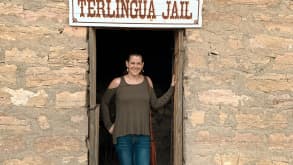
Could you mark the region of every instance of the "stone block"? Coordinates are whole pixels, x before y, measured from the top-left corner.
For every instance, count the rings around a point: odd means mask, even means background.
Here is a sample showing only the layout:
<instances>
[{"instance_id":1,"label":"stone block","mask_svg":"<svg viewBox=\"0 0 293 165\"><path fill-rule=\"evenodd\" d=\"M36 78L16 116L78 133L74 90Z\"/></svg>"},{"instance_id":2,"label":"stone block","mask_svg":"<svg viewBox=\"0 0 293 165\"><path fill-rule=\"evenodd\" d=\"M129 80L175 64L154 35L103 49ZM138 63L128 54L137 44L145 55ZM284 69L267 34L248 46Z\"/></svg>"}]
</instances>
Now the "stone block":
<instances>
[{"instance_id":1,"label":"stone block","mask_svg":"<svg viewBox=\"0 0 293 165\"><path fill-rule=\"evenodd\" d=\"M240 49L244 48L244 45L242 40L240 39L235 38L237 37L230 37L227 42L228 46L233 49Z\"/></svg>"},{"instance_id":2,"label":"stone block","mask_svg":"<svg viewBox=\"0 0 293 165\"><path fill-rule=\"evenodd\" d=\"M40 7L40 9L36 10L24 10L23 16L25 21L30 22L35 22L42 19L45 19L51 22L53 21L54 22L61 23L67 21L66 23L68 24L68 19L65 18L68 18L68 5L63 2L57 3L59 2L54 2L52 3L47 3L46 6ZM55 24L48 24L48 26L58 26ZM58 32L57 28L56 30L56 34Z\"/></svg>"},{"instance_id":3,"label":"stone block","mask_svg":"<svg viewBox=\"0 0 293 165\"><path fill-rule=\"evenodd\" d=\"M247 88L253 91L274 92L277 91L292 91L293 89L293 82L292 84L293 78L293 74L289 74L271 73L265 73L265 74L257 76L254 76L248 77L246 84Z\"/></svg>"},{"instance_id":4,"label":"stone block","mask_svg":"<svg viewBox=\"0 0 293 165\"><path fill-rule=\"evenodd\" d=\"M23 7L24 6L15 4L9 3L0 3L0 7L1 15L19 15L23 13Z\"/></svg>"},{"instance_id":5,"label":"stone block","mask_svg":"<svg viewBox=\"0 0 293 165\"><path fill-rule=\"evenodd\" d=\"M186 29L186 34L187 32L186 39L188 42L203 42L203 37L202 39L200 31L191 29L190 31L190 29Z\"/></svg>"},{"instance_id":6,"label":"stone block","mask_svg":"<svg viewBox=\"0 0 293 165\"><path fill-rule=\"evenodd\" d=\"M198 142L203 143L201 142L208 143L212 140L209 139L211 139L211 135L210 135L209 131L203 130L198 132L197 132L195 137L195 141Z\"/></svg>"},{"instance_id":7,"label":"stone block","mask_svg":"<svg viewBox=\"0 0 293 165\"><path fill-rule=\"evenodd\" d=\"M233 106L244 105L246 100L247 101L251 98L245 95L237 95L230 90L222 89L214 89L216 90L212 90L202 91L198 93L199 101L203 103L203 104L220 105L218 104L229 105Z\"/></svg>"},{"instance_id":8,"label":"stone block","mask_svg":"<svg viewBox=\"0 0 293 165\"><path fill-rule=\"evenodd\" d=\"M86 117L83 115L75 115L71 116L70 120L74 123L80 123L85 120Z\"/></svg>"},{"instance_id":9,"label":"stone block","mask_svg":"<svg viewBox=\"0 0 293 165\"><path fill-rule=\"evenodd\" d=\"M0 130L1 132L6 131L4 132L11 131L17 133L22 133L27 132L32 130L31 127L31 125L29 119L21 119L14 116L10 116L6 115L0 113Z\"/></svg>"},{"instance_id":10,"label":"stone block","mask_svg":"<svg viewBox=\"0 0 293 165\"><path fill-rule=\"evenodd\" d=\"M65 26L64 28L64 32L63 32L64 34L69 36L71 37L75 37L84 38L85 40L87 33L87 28L85 27L77 27Z\"/></svg>"},{"instance_id":11,"label":"stone block","mask_svg":"<svg viewBox=\"0 0 293 165\"><path fill-rule=\"evenodd\" d=\"M206 57L205 57L203 52L202 52L198 49L191 48L187 48L187 66L191 68L204 69L208 67L208 63ZM198 53L193 53L196 52Z\"/></svg>"},{"instance_id":12,"label":"stone block","mask_svg":"<svg viewBox=\"0 0 293 165\"><path fill-rule=\"evenodd\" d=\"M31 0L25 3L24 4L23 6L24 10L29 10L36 11L45 7L46 5L46 0Z\"/></svg>"},{"instance_id":13,"label":"stone block","mask_svg":"<svg viewBox=\"0 0 293 165\"><path fill-rule=\"evenodd\" d=\"M258 143L264 143L265 141L263 140L266 140L262 137L256 134L250 133L236 133L232 140L233 140L233 143L246 143L250 144L255 145Z\"/></svg>"},{"instance_id":14,"label":"stone block","mask_svg":"<svg viewBox=\"0 0 293 165\"><path fill-rule=\"evenodd\" d=\"M43 107L47 104L48 100L48 96L46 92L44 90L40 90L35 93L31 91L25 90L21 88L21 89L16 90L8 88L2 88L1 90L5 92L10 94L10 101L13 105L20 106L24 106L39 107Z\"/></svg>"},{"instance_id":15,"label":"stone block","mask_svg":"<svg viewBox=\"0 0 293 165\"><path fill-rule=\"evenodd\" d=\"M25 74L26 76L26 85L27 87L48 86L62 84L66 84L71 83L73 84L85 86L87 82L86 79L86 71L84 68L74 67L65 67L58 70L52 70L48 67L30 67L32 68L28 68Z\"/></svg>"},{"instance_id":16,"label":"stone block","mask_svg":"<svg viewBox=\"0 0 293 165\"><path fill-rule=\"evenodd\" d=\"M16 154L26 149L26 145L22 137L11 136L9 137L0 137L0 153L1 155L10 154Z\"/></svg>"},{"instance_id":17,"label":"stone block","mask_svg":"<svg viewBox=\"0 0 293 165\"><path fill-rule=\"evenodd\" d=\"M37 138L34 144L35 150L40 153L55 154L66 154L80 151L81 147L81 141L78 139L74 137L64 136L47 136Z\"/></svg>"},{"instance_id":18,"label":"stone block","mask_svg":"<svg viewBox=\"0 0 293 165\"><path fill-rule=\"evenodd\" d=\"M203 124L205 120L205 112L203 111L192 111L188 117L188 118L194 127L197 125Z\"/></svg>"},{"instance_id":19,"label":"stone block","mask_svg":"<svg viewBox=\"0 0 293 165\"><path fill-rule=\"evenodd\" d=\"M52 66L88 66L88 51L86 50L78 50L80 49L72 50L68 51L64 50L64 47L51 47L50 50L48 61L49 65Z\"/></svg>"},{"instance_id":20,"label":"stone block","mask_svg":"<svg viewBox=\"0 0 293 165\"><path fill-rule=\"evenodd\" d=\"M0 106L8 105L11 104L10 97L11 95L7 92L6 92L1 89L0 90Z\"/></svg>"},{"instance_id":21,"label":"stone block","mask_svg":"<svg viewBox=\"0 0 293 165\"><path fill-rule=\"evenodd\" d=\"M261 12L256 12L252 13L252 14L255 21L271 21L275 18L273 16L267 13Z\"/></svg>"},{"instance_id":22,"label":"stone block","mask_svg":"<svg viewBox=\"0 0 293 165\"><path fill-rule=\"evenodd\" d=\"M292 26L293 28L293 23L289 24L291 23L281 24L283 23L279 24L281 23L276 23L268 22L270 23L265 23L265 26L267 30L273 33L283 34L287 35L291 35L289 34L293 35L293 31Z\"/></svg>"},{"instance_id":23,"label":"stone block","mask_svg":"<svg viewBox=\"0 0 293 165\"><path fill-rule=\"evenodd\" d=\"M241 160L240 155L241 157L240 153L226 153L224 154L216 154L214 158L215 162L215 165L242 165L242 162L240 162L240 158Z\"/></svg>"},{"instance_id":24,"label":"stone block","mask_svg":"<svg viewBox=\"0 0 293 165\"><path fill-rule=\"evenodd\" d=\"M226 13L220 12L206 12L205 19L214 22L228 23L229 24L238 26L239 25L241 21L241 17L235 13L236 14L232 14L229 12L224 12Z\"/></svg>"},{"instance_id":25,"label":"stone block","mask_svg":"<svg viewBox=\"0 0 293 165\"><path fill-rule=\"evenodd\" d=\"M257 165L288 165L290 164L286 162L282 162L273 160L262 159L264 160L257 161L256 164Z\"/></svg>"},{"instance_id":26,"label":"stone block","mask_svg":"<svg viewBox=\"0 0 293 165\"><path fill-rule=\"evenodd\" d=\"M220 124L224 125L226 120L227 120L228 116L228 114L223 112L220 112L219 116Z\"/></svg>"},{"instance_id":27,"label":"stone block","mask_svg":"<svg viewBox=\"0 0 293 165\"><path fill-rule=\"evenodd\" d=\"M293 107L293 97L292 97L288 94L275 94L273 95L269 95L267 99L268 106L269 105L271 105L278 108L279 109L285 109Z\"/></svg>"},{"instance_id":28,"label":"stone block","mask_svg":"<svg viewBox=\"0 0 293 165\"><path fill-rule=\"evenodd\" d=\"M285 53L284 55L280 55L276 56L275 63L279 64L288 65L293 65L293 53Z\"/></svg>"},{"instance_id":29,"label":"stone block","mask_svg":"<svg viewBox=\"0 0 293 165\"><path fill-rule=\"evenodd\" d=\"M88 158L87 154L83 154L85 155L75 156L71 156L63 157L62 160L63 164L71 164L76 163L81 164L79 163L86 164L88 160Z\"/></svg>"},{"instance_id":30,"label":"stone block","mask_svg":"<svg viewBox=\"0 0 293 165\"><path fill-rule=\"evenodd\" d=\"M0 84L1 86L12 85L16 85L16 81L17 67L16 65L9 65L3 64L5 65L0 65Z\"/></svg>"},{"instance_id":31,"label":"stone block","mask_svg":"<svg viewBox=\"0 0 293 165\"><path fill-rule=\"evenodd\" d=\"M281 0L219 0L220 3L231 5L253 5L267 7L272 5L276 5L280 3Z\"/></svg>"},{"instance_id":32,"label":"stone block","mask_svg":"<svg viewBox=\"0 0 293 165\"><path fill-rule=\"evenodd\" d=\"M0 48L0 64L5 62L5 60L4 49L2 48Z\"/></svg>"},{"instance_id":33,"label":"stone block","mask_svg":"<svg viewBox=\"0 0 293 165\"><path fill-rule=\"evenodd\" d=\"M86 104L86 92L84 91L77 92L71 93L67 91L59 93L56 96L56 108L73 108L84 107Z\"/></svg>"},{"instance_id":34,"label":"stone block","mask_svg":"<svg viewBox=\"0 0 293 165\"><path fill-rule=\"evenodd\" d=\"M46 129L50 128L49 122L48 121L47 116L42 115L40 116L39 116L37 120L38 122L38 124L40 128L45 130Z\"/></svg>"},{"instance_id":35,"label":"stone block","mask_svg":"<svg viewBox=\"0 0 293 165\"><path fill-rule=\"evenodd\" d=\"M270 135L269 136L269 141L268 141L270 149L277 149L281 150L288 149L293 149L293 134L278 133L274 133Z\"/></svg>"},{"instance_id":36,"label":"stone block","mask_svg":"<svg viewBox=\"0 0 293 165\"><path fill-rule=\"evenodd\" d=\"M261 34L259 35L257 35L250 39L250 47L255 49L256 48L260 48L276 50L284 50L282 49L288 50L293 48L291 48L293 44L293 39L284 38L280 37L273 36Z\"/></svg>"},{"instance_id":37,"label":"stone block","mask_svg":"<svg viewBox=\"0 0 293 165\"><path fill-rule=\"evenodd\" d=\"M27 40L33 41L34 40L38 40L41 38L43 38L45 34L47 35L57 33L57 30L55 31L47 27L29 26L21 26L15 25L11 27L7 26L0 26L1 36L0 34L0 39L11 41L22 41L27 42ZM16 58L15 60L17 60Z\"/></svg>"},{"instance_id":38,"label":"stone block","mask_svg":"<svg viewBox=\"0 0 293 165\"><path fill-rule=\"evenodd\" d=\"M275 60L273 64L273 70L278 70L282 71L287 70L293 70L293 53L284 53L286 54L276 56Z\"/></svg>"},{"instance_id":39,"label":"stone block","mask_svg":"<svg viewBox=\"0 0 293 165\"><path fill-rule=\"evenodd\" d=\"M236 84L237 83L238 75L234 73L220 72L212 73L208 72L210 73L201 73L199 76L200 81L204 84L212 85L217 86L232 86Z\"/></svg>"},{"instance_id":40,"label":"stone block","mask_svg":"<svg viewBox=\"0 0 293 165\"><path fill-rule=\"evenodd\" d=\"M248 80L246 84L247 88L253 91L257 91L268 92L287 91L293 91L293 85L292 81L282 80Z\"/></svg>"},{"instance_id":41,"label":"stone block","mask_svg":"<svg viewBox=\"0 0 293 165\"><path fill-rule=\"evenodd\" d=\"M48 103L48 99L49 99L47 94L44 90L40 90L31 97L30 98L27 103L27 106L34 107L45 107Z\"/></svg>"},{"instance_id":42,"label":"stone block","mask_svg":"<svg viewBox=\"0 0 293 165\"><path fill-rule=\"evenodd\" d=\"M267 129L283 129L287 127L288 126L288 122L287 115L285 114L279 113L275 113L277 114L266 114L268 115L260 114L236 114L235 118L237 123L237 129L243 130L246 129L246 130L253 129L262 129L260 130Z\"/></svg>"},{"instance_id":43,"label":"stone block","mask_svg":"<svg viewBox=\"0 0 293 165\"><path fill-rule=\"evenodd\" d=\"M4 161L3 164L4 165L53 165L51 161L43 157L39 156L26 156L24 157L22 158L24 159L9 159Z\"/></svg>"},{"instance_id":44,"label":"stone block","mask_svg":"<svg viewBox=\"0 0 293 165\"><path fill-rule=\"evenodd\" d=\"M5 62L8 63L26 64L30 64L31 65L33 64L38 66L47 64L47 60L48 58L47 56L43 57L38 56L37 52L34 51L27 48L23 50L20 50L16 48L12 48L11 50L6 50L5 55Z\"/></svg>"}]
</instances>

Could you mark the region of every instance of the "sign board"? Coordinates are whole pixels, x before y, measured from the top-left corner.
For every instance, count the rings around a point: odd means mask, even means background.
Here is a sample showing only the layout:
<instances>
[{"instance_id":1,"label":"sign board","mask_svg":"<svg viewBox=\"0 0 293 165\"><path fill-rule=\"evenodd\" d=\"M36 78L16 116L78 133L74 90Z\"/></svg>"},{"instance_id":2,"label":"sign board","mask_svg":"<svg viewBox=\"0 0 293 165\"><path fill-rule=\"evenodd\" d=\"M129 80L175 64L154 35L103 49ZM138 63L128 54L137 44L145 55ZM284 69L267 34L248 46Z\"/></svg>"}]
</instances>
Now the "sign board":
<instances>
[{"instance_id":1,"label":"sign board","mask_svg":"<svg viewBox=\"0 0 293 165\"><path fill-rule=\"evenodd\" d=\"M69 0L69 24L72 26L83 26L106 27L123 27L146 28L196 28L202 26L202 0Z\"/></svg>"}]
</instances>

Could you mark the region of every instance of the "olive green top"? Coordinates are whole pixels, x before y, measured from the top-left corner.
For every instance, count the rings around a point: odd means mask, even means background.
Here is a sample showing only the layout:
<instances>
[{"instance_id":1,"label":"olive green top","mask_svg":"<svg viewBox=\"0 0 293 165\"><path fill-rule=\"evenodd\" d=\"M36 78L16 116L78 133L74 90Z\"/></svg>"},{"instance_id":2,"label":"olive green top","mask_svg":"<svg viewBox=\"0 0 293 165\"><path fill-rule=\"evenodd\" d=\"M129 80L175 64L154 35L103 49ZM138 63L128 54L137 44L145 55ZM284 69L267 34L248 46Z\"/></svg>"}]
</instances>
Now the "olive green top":
<instances>
[{"instance_id":1,"label":"olive green top","mask_svg":"<svg viewBox=\"0 0 293 165\"><path fill-rule=\"evenodd\" d=\"M146 78L144 78L143 82L135 85L127 83L122 75L120 85L116 88L106 90L102 98L101 103L102 116L105 127L109 130L113 123L111 122L109 114L109 106L112 97L115 97L116 111L115 125L113 133L113 139L114 145L116 142L116 137L122 136L130 134L143 135L150 135L149 119L150 109L157 109L165 105L170 99L174 91L174 87L170 87L166 93L159 98L158 99L156 95L154 89L150 87L148 83Z\"/></svg>"}]
</instances>

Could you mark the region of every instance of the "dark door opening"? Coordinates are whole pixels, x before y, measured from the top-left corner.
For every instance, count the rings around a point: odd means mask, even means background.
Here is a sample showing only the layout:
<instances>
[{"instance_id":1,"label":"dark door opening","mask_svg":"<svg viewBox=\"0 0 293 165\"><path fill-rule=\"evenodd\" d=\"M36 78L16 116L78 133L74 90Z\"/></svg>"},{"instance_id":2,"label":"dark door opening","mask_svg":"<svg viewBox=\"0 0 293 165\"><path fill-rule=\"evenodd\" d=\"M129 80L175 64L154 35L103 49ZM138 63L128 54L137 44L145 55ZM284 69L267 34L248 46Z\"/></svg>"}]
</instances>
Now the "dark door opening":
<instances>
[{"instance_id":1,"label":"dark door opening","mask_svg":"<svg viewBox=\"0 0 293 165\"><path fill-rule=\"evenodd\" d=\"M97 103L99 104L102 95L113 78L123 75L126 69L125 61L129 53L137 52L143 55L145 64L144 67L144 74L150 76L152 79L154 84L154 88L158 97L168 89L170 85L172 73L174 56L174 40L175 32L170 30L112 30L96 29L96 45L97 59L96 63L97 67L96 83L97 87ZM172 102L161 109L153 113L153 128L155 132L155 137L157 145L158 164L161 165L171 164L171 136L172 138L171 126L173 110ZM100 119L99 142L99 165L116 165L118 163L114 147L112 143L111 135L105 129L101 120ZM113 113L113 121L115 116Z\"/></svg>"}]
</instances>

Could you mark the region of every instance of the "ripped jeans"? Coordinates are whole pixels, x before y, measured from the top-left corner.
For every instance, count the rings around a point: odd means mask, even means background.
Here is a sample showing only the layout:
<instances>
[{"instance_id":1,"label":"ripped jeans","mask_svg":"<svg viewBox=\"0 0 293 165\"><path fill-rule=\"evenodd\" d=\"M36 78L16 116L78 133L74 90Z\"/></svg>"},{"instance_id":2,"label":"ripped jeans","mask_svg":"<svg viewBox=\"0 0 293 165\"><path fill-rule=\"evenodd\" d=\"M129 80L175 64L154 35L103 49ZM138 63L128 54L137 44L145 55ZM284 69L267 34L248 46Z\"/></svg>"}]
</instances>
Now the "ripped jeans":
<instances>
[{"instance_id":1,"label":"ripped jeans","mask_svg":"<svg viewBox=\"0 0 293 165\"><path fill-rule=\"evenodd\" d=\"M117 137L117 142L115 145L117 154L119 159L120 165L150 165L150 136L144 135L125 135L127 136L123 136Z\"/></svg>"}]
</instances>

